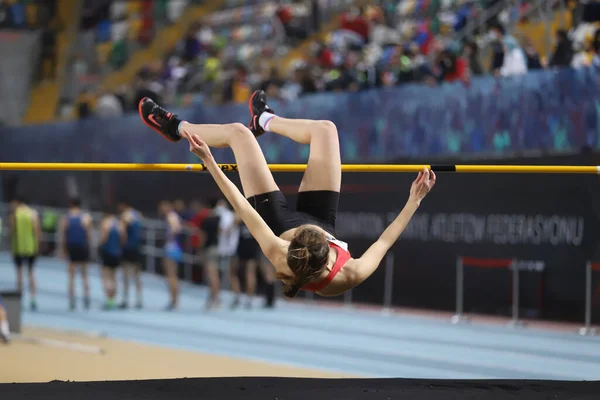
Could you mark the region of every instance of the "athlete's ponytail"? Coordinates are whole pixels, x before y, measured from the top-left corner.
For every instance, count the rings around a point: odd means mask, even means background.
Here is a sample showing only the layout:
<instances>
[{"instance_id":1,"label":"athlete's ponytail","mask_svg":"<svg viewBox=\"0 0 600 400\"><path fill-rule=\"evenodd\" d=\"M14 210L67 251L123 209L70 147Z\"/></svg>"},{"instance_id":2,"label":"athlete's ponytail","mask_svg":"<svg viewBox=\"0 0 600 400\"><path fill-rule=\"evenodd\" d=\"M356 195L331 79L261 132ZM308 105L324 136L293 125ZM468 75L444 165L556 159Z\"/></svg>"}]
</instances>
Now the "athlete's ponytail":
<instances>
[{"instance_id":1,"label":"athlete's ponytail","mask_svg":"<svg viewBox=\"0 0 600 400\"><path fill-rule=\"evenodd\" d=\"M291 242L288 249L287 262L289 267L294 274L294 277L283 276L285 274L278 274L279 279L281 279L285 282L284 295L289 298L295 297L301 288L308 283L318 279L327 264L329 255L329 246L324 234L320 231L314 228L308 227L300 227Z\"/></svg>"}]
</instances>

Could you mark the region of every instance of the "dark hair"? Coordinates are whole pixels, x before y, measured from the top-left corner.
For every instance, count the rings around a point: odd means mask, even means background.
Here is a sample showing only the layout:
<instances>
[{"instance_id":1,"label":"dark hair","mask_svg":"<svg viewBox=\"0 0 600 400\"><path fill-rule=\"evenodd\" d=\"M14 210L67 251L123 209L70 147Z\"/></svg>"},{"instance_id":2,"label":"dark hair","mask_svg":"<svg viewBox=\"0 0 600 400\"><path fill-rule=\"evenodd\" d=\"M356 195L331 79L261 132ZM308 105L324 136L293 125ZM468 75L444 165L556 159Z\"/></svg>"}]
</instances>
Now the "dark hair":
<instances>
[{"instance_id":1,"label":"dark hair","mask_svg":"<svg viewBox=\"0 0 600 400\"><path fill-rule=\"evenodd\" d=\"M506 31L502 24L498 23L500 22L490 23L489 28L491 30L498 30L503 37L506 33Z\"/></svg>"},{"instance_id":2,"label":"dark hair","mask_svg":"<svg viewBox=\"0 0 600 400\"><path fill-rule=\"evenodd\" d=\"M81 202L79 198L75 197L69 200L69 206L72 207L79 207L81 206Z\"/></svg>"},{"instance_id":3,"label":"dark hair","mask_svg":"<svg viewBox=\"0 0 600 400\"><path fill-rule=\"evenodd\" d=\"M563 29L560 29L556 31L558 38L564 41L568 40L568 35L567 31Z\"/></svg>"},{"instance_id":4,"label":"dark hair","mask_svg":"<svg viewBox=\"0 0 600 400\"><path fill-rule=\"evenodd\" d=\"M311 227L300 227L291 241L288 249L287 258L287 264L295 276L291 277L284 274L278 273L278 278L284 280L285 284L284 291L284 295L291 298L296 296L299 290L306 284L318 278L327 264L329 255L329 246L323 232Z\"/></svg>"},{"instance_id":5,"label":"dark hair","mask_svg":"<svg viewBox=\"0 0 600 400\"><path fill-rule=\"evenodd\" d=\"M15 201L18 203L25 204L27 203L27 201L25 197L22 193L18 193L20 194L15 195L14 200Z\"/></svg>"},{"instance_id":6,"label":"dark hair","mask_svg":"<svg viewBox=\"0 0 600 400\"><path fill-rule=\"evenodd\" d=\"M467 41L464 46L470 48L473 54L477 54L479 49L477 43L473 41Z\"/></svg>"},{"instance_id":7,"label":"dark hair","mask_svg":"<svg viewBox=\"0 0 600 400\"><path fill-rule=\"evenodd\" d=\"M208 205L210 209L214 209L219 201L220 199L220 197L211 197L208 201Z\"/></svg>"}]
</instances>

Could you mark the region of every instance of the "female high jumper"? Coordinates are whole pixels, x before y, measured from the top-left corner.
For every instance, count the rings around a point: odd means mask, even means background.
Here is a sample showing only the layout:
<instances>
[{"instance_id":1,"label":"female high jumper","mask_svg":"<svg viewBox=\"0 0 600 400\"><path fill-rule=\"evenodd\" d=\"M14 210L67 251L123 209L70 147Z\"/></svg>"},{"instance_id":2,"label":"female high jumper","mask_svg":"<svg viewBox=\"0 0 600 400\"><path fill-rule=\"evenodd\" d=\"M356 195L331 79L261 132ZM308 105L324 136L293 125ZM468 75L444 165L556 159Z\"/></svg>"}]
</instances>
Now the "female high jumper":
<instances>
[{"instance_id":1,"label":"female high jumper","mask_svg":"<svg viewBox=\"0 0 600 400\"><path fill-rule=\"evenodd\" d=\"M251 121L248 127L238 123L222 125L194 124L184 121L146 97L139 102L139 113L145 123L169 141L175 142L185 137L189 142L189 149L201 159L223 193L258 242L263 252L276 269L277 277L285 283L284 295L293 297L301 290L313 291L325 297L338 295L362 283L376 270L385 255L401 234L425 197L436 183L435 173L425 168L412 183L407 203L396 218L360 258L352 258L345 243L335 239L335 223L341 184L341 162L337 127L330 121L296 120L281 118L267 105L265 92L256 91L249 100ZM301 144L310 144L310 153L306 169L298 191L296 211L289 209L286 199L277 186L256 138L267 131L285 136ZM209 147L231 147L235 155L244 195L226 176L213 158Z\"/></svg>"}]
</instances>

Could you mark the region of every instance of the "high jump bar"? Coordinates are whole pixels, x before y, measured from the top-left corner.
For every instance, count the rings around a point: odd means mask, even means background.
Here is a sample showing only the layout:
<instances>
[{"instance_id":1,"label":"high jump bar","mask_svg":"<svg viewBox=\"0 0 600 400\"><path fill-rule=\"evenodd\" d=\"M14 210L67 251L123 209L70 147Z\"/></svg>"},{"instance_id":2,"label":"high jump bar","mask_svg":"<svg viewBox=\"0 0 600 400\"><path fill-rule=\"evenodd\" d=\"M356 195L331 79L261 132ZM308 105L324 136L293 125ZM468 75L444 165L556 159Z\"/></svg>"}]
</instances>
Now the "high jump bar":
<instances>
[{"instance_id":1,"label":"high jump bar","mask_svg":"<svg viewBox=\"0 0 600 400\"><path fill-rule=\"evenodd\" d=\"M533 165L429 165L425 164L409 165L362 164L343 164L341 172L374 172L399 173L418 172L426 168L435 172L464 173L498 173L537 174L600 174L600 166ZM130 163L48 163L26 162L0 162L0 170L63 171L136 171L159 172L204 172L208 169L202 164L152 164ZM269 169L273 172L304 172L307 164L269 164ZM238 164L219 164L220 169L226 172L238 172Z\"/></svg>"}]
</instances>

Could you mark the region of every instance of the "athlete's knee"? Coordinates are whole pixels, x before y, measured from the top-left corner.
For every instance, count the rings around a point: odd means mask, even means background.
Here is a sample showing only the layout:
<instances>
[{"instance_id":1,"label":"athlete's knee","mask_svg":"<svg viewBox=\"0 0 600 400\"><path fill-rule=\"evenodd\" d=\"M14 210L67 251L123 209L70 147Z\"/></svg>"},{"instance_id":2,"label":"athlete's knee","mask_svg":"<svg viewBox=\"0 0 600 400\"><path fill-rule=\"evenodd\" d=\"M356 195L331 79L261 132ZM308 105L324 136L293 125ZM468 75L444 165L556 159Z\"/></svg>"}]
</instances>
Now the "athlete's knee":
<instances>
[{"instance_id":1,"label":"athlete's knee","mask_svg":"<svg viewBox=\"0 0 600 400\"><path fill-rule=\"evenodd\" d=\"M254 139L253 135L247 127L240 123L233 123L225 125L230 133L232 140L239 140Z\"/></svg>"},{"instance_id":2,"label":"athlete's knee","mask_svg":"<svg viewBox=\"0 0 600 400\"><path fill-rule=\"evenodd\" d=\"M328 120L321 120L319 121L315 121L316 126L316 130L318 131L320 135L326 135L332 138L333 138L337 139L338 135L338 133L336 125L332 122Z\"/></svg>"}]
</instances>

